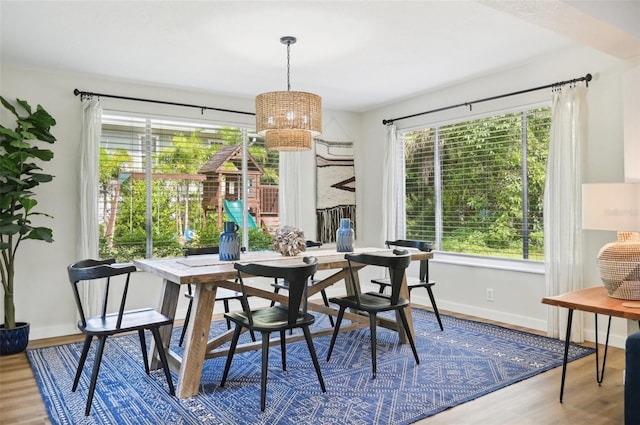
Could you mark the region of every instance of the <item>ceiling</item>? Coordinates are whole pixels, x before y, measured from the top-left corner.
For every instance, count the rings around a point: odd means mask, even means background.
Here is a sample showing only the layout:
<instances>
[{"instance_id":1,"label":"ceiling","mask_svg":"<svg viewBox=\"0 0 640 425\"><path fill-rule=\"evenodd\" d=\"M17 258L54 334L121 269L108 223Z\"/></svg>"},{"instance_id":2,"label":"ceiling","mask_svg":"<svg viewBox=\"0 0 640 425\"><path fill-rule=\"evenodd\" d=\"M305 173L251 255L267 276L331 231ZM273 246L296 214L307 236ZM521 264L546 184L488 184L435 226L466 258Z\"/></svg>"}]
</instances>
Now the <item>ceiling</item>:
<instances>
[{"instance_id":1,"label":"ceiling","mask_svg":"<svg viewBox=\"0 0 640 425\"><path fill-rule=\"evenodd\" d=\"M596 1L547 0L543 1L491 0L441 1L213 1L28 1L0 0L0 59L4 63L16 66L85 74L110 80L150 84L216 94L253 98L257 93L287 89L286 48L279 40L284 35L296 36L299 42L291 46L291 90L308 91L322 95L324 108L362 112L412 96L526 63L546 54L558 53L575 46L585 46L621 59L640 57L640 0ZM78 87L90 91L93 87Z\"/></svg>"}]
</instances>

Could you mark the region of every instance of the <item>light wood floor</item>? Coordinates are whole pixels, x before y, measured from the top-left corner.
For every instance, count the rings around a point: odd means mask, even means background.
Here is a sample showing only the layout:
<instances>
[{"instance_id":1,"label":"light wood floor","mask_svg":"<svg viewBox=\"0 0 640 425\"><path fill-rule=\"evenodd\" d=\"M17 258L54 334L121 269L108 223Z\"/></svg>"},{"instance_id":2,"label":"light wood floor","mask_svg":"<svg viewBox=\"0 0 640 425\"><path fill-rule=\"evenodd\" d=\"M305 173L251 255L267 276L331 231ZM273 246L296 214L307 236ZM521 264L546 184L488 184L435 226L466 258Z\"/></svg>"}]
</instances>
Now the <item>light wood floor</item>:
<instances>
[{"instance_id":1,"label":"light wood floor","mask_svg":"<svg viewBox=\"0 0 640 425\"><path fill-rule=\"evenodd\" d=\"M595 354L569 363L563 403L559 403L559 388L562 368L559 367L418 422L427 425L542 425L563 424L616 425L623 424L623 390L624 350L610 347L607 358L605 379L601 387L595 381ZM49 420L26 355L22 354L0 357L0 424L50 424ZM33 348L82 341L82 336L64 337L31 341L28 348ZM478 320L472 317L446 312L442 313ZM527 329L501 324L508 327L538 333Z\"/></svg>"}]
</instances>

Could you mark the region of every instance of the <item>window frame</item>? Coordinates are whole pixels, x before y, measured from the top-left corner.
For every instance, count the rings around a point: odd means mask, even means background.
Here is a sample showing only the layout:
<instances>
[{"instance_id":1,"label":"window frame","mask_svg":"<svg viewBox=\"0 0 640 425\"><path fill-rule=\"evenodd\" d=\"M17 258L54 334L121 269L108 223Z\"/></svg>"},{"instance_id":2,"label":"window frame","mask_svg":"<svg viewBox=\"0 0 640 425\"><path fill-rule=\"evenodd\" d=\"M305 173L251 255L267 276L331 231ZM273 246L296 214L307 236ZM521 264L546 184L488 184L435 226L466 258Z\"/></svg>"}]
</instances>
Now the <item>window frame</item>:
<instances>
[{"instance_id":1,"label":"window frame","mask_svg":"<svg viewBox=\"0 0 640 425\"><path fill-rule=\"evenodd\" d=\"M140 168L146 176L144 180L147 193L145 209L146 219L146 237L145 258L153 258L153 235L149 230L156 222L152 216L150 204L152 194L151 187L155 180L151 175L151 169L157 165L155 160L151 160L151 155L162 152L165 147L171 147L167 144L160 145L161 134L156 134L156 130L167 131L167 136L171 141L183 131L188 137L195 132L223 130L220 134L225 134L227 128L231 128L237 135L240 141L237 145L241 146L246 143L248 153L248 147L257 141L264 142L255 132L254 128L250 124L176 115L168 115L140 112L134 112L113 108L103 109L100 127L102 133L105 125L119 125L118 121L123 122L130 119L133 125L142 129L141 134L136 132L137 137L123 143L128 153L132 154L129 166L132 170ZM233 189L237 194L239 199L244 199L244 189L248 184L248 176L240 169L242 182ZM105 143L105 136L102 134L100 140L100 149L105 148L109 149L109 143ZM243 246L248 246L248 232L243 233ZM105 215L98 219L100 227L106 223ZM253 197L256 197L257 186L252 185ZM249 199L252 195L248 194L245 203L249 205ZM104 208L100 207L97 212L101 215ZM151 144L144 143L151 138ZM245 166L247 162L243 160L241 165ZM99 164L98 173L102 169ZM99 248L102 250L102 240ZM103 190L98 189L99 195ZM245 153L245 148L240 151ZM203 191L201 186L198 191ZM223 196L225 188L223 184Z\"/></svg>"}]
</instances>

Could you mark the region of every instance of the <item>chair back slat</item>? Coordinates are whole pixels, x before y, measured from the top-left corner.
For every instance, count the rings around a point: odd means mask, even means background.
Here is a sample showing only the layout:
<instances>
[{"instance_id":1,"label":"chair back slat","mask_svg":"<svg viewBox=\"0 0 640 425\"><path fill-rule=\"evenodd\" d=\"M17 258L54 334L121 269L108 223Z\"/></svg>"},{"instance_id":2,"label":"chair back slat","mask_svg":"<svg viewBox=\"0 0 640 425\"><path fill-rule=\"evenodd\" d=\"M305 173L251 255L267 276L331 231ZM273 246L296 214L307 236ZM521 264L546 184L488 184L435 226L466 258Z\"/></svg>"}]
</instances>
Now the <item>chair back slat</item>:
<instances>
[{"instance_id":1,"label":"chair back slat","mask_svg":"<svg viewBox=\"0 0 640 425\"><path fill-rule=\"evenodd\" d=\"M106 283L104 289L101 312L101 316L103 319L106 317L108 309L108 304L110 288L110 284L111 280L109 275L107 278L106 276Z\"/></svg>"},{"instance_id":2,"label":"chair back slat","mask_svg":"<svg viewBox=\"0 0 640 425\"><path fill-rule=\"evenodd\" d=\"M411 262L411 256L408 250L403 250L393 249L393 255L385 255L377 253L346 254L345 257L348 261L351 274L351 279L354 285L354 292L356 295L358 305L362 305L360 299L355 287L355 282L352 265L352 262L369 265L385 267L388 269L392 285L391 304L397 304L399 300L401 286L405 275L406 269Z\"/></svg>"},{"instance_id":3,"label":"chair back slat","mask_svg":"<svg viewBox=\"0 0 640 425\"><path fill-rule=\"evenodd\" d=\"M238 278L242 289L243 297L246 297L246 291L241 272L248 275L283 279L289 282L288 313L288 322L291 326L296 323L300 313L300 308L303 303L303 299L306 294L307 280L317 271L317 258L313 257L303 257L303 265L282 265L278 266L253 263L235 263L234 267L238 272ZM250 312L247 312L250 324L253 326L253 320Z\"/></svg>"},{"instance_id":4,"label":"chair back slat","mask_svg":"<svg viewBox=\"0 0 640 425\"><path fill-rule=\"evenodd\" d=\"M238 267L238 263L234 263L234 267L237 271L237 277L235 281L240 284L242 296L245 301L248 297L247 293L242 276L242 267ZM252 327L254 326L253 317L250 307L244 310L247 316L250 326ZM243 305L247 305L244 302Z\"/></svg>"},{"instance_id":5,"label":"chair back slat","mask_svg":"<svg viewBox=\"0 0 640 425\"><path fill-rule=\"evenodd\" d=\"M130 278L130 273L127 273L125 284L123 291L119 310L118 314L118 318L116 326L117 329L120 329L122 323L122 319L125 308L128 291Z\"/></svg>"},{"instance_id":6,"label":"chair back slat","mask_svg":"<svg viewBox=\"0 0 640 425\"><path fill-rule=\"evenodd\" d=\"M354 273L354 269L352 266L352 260L350 255L346 254L345 256L346 260L347 258L350 275L351 287L353 294L355 297L357 305L359 306L363 305L361 304L360 291L358 286L356 283L356 279Z\"/></svg>"}]
</instances>

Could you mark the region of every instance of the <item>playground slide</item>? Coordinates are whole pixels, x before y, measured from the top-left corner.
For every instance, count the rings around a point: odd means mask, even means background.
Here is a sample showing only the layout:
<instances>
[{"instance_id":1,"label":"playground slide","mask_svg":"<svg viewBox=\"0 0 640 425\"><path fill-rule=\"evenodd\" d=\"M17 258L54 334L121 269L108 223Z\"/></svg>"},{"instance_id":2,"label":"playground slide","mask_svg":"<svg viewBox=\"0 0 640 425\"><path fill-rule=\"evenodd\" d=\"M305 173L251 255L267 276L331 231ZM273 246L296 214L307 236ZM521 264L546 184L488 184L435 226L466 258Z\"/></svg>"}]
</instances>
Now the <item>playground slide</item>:
<instances>
[{"instance_id":1,"label":"playground slide","mask_svg":"<svg viewBox=\"0 0 640 425\"><path fill-rule=\"evenodd\" d=\"M242 212L242 201L231 201L223 200L223 207L225 212L229 219L233 221L240 226L242 226ZM257 226L256 222L254 218L251 214L248 214L248 224L249 228L256 228Z\"/></svg>"}]
</instances>

